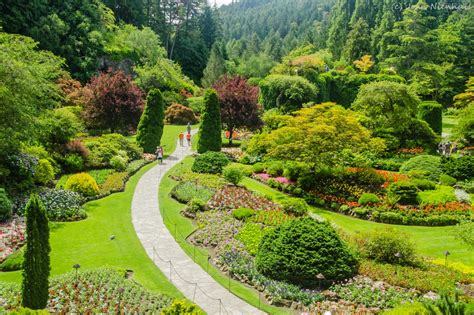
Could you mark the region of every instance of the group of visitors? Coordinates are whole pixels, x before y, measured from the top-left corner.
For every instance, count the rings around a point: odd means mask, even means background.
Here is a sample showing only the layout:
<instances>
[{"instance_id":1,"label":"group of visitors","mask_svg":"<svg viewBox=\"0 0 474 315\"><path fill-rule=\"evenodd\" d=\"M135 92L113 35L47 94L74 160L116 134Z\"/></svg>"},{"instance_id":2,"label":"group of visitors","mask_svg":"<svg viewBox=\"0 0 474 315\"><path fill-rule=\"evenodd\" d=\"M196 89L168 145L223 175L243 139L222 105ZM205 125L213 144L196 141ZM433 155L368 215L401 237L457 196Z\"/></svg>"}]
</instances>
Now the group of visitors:
<instances>
[{"instance_id":1,"label":"group of visitors","mask_svg":"<svg viewBox=\"0 0 474 315\"><path fill-rule=\"evenodd\" d=\"M186 129L186 136L185 136L183 132L182 131L179 135L179 141L181 146L183 146L184 138L186 137L187 143L188 146L191 146L191 124L188 122ZM162 145L158 146L155 152L156 158L159 162L161 165L163 162L164 150Z\"/></svg>"},{"instance_id":2,"label":"group of visitors","mask_svg":"<svg viewBox=\"0 0 474 315\"><path fill-rule=\"evenodd\" d=\"M186 137L187 143L188 146L191 146L191 124L188 122L186 129L187 128L186 136L185 136L183 132L182 131L179 135L179 141L181 146L185 145L184 144L184 138Z\"/></svg>"}]
</instances>

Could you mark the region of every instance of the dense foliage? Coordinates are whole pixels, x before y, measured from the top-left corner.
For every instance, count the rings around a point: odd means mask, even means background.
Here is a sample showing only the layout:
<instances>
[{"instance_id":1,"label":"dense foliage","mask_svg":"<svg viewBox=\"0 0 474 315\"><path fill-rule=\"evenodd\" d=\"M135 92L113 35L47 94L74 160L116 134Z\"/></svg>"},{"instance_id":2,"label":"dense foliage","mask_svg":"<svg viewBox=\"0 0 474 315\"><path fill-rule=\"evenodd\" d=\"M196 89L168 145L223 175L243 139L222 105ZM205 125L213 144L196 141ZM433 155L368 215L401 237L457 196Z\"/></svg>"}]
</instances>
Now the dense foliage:
<instances>
[{"instance_id":1,"label":"dense foliage","mask_svg":"<svg viewBox=\"0 0 474 315\"><path fill-rule=\"evenodd\" d=\"M318 222L310 218L304 218L284 224L264 236L260 245L256 258L256 266L259 271L271 278L308 286L318 285L317 275L321 273L327 281L347 279L353 275L356 269L356 259L329 224Z\"/></svg>"},{"instance_id":2,"label":"dense foliage","mask_svg":"<svg viewBox=\"0 0 474 315\"><path fill-rule=\"evenodd\" d=\"M86 173L79 173L70 177L67 181L64 188L81 194L87 197L96 196L99 192L99 188L94 178Z\"/></svg>"},{"instance_id":3,"label":"dense foliage","mask_svg":"<svg viewBox=\"0 0 474 315\"><path fill-rule=\"evenodd\" d=\"M223 168L229 163L229 160L225 154L220 152L214 152L210 151L202 154L197 157L196 158L193 163L192 170L193 172L200 173L217 174L222 173Z\"/></svg>"},{"instance_id":4,"label":"dense foliage","mask_svg":"<svg viewBox=\"0 0 474 315\"><path fill-rule=\"evenodd\" d=\"M164 104L162 95L160 91L155 88L148 93L145 108L139 122L137 130L137 144L142 147L145 153L154 153L160 144L164 126Z\"/></svg>"},{"instance_id":5,"label":"dense foliage","mask_svg":"<svg viewBox=\"0 0 474 315\"><path fill-rule=\"evenodd\" d=\"M24 259L22 267L23 271L22 292L22 306L34 309L45 309L47 304L49 295L48 289L49 287L49 282L48 278L50 273L50 251L48 219L44 206L37 195L33 194L30 199L26 208L26 247L24 253Z\"/></svg>"},{"instance_id":6,"label":"dense foliage","mask_svg":"<svg viewBox=\"0 0 474 315\"><path fill-rule=\"evenodd\" d=\"M165 112L165 119L166 123L170 124L181 125L186 125L187 123L196 124L198 121L198 119L191 108L185 106L180 104L174 103L167 108Z\"/></svg>"},{"instance_id":7,"label":"dense foliage","mask_svg":"<svg viewBox=\"0 0 474 315\"><path fill-rule=\"evenodd\" d=\"M218 97L214 90L207 90L205 96L204 101L205 105L204 110L201 117L201 123L199 131L199 137L197 149L198 153L203 153L209 151L213 151L220 152L222 143L221 140L221 118L220 107Z\"/></svg>"}]
</instances>

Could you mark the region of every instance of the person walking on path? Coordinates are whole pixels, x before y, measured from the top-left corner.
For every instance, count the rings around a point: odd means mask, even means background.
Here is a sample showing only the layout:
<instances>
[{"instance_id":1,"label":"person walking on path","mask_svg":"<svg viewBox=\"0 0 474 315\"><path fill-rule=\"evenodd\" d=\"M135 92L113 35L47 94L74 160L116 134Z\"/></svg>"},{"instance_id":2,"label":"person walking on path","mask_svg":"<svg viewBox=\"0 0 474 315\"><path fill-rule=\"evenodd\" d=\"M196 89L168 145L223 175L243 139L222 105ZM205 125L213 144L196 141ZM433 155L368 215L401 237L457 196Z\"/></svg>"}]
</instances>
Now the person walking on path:
<instances>
[{"instance_id":1,"label":"person walking on path","mask_svg":"<svg viewBox=\"0 0 474 315\"><path fill-rule=\"evenodd\" d=\"M186 137L188 146L191 146L191 133L187 133Z\"/></svg>"},{"instance_id":2,"label":"person walking on path","mask_svg":"<svg viewBox=\"0 0 474 315\"><path fill-rule=\"evenodd\" d=\"M155 152L157 159L161 165L163 162L163 148L162 146L158 146L156 152Z\"/></svg>"},{"instance_id":3,"label":"person walking on path","mask_svg":"<svg viewBox=\"0 0 474 315\"><path fill-rule=\"evenodd\" d=\"M180 132L179 136L179 140L180 146L183 146L184 134L183 132Z\"/></svg>"},{"instance_id":4,"label":"person walking on path","mask_svg":"<svg viewBox=\"0 0 474 315\"><path fill-rule=\"evenodd\" d=\"M190 135L191 135L191 130L192 126L191 128L191 124L192 123L188 122L187 127L187 134Z\"/></svg>"}]
</instances>

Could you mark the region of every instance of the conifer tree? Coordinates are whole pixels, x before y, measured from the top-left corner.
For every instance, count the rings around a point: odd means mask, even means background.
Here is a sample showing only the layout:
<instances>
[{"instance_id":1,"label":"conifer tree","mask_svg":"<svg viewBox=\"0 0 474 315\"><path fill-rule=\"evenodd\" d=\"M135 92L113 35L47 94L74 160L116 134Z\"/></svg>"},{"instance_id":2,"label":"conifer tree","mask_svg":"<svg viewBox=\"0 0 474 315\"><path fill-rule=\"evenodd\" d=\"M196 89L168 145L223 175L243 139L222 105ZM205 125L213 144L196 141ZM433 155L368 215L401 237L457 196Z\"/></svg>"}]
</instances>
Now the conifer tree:
<instances>
[{"instance_id":1,"label":"conifer tree","mask_svg":"<svg viewBox=\"0 0 474 315\"><path fill-rule=\"evenodd\" d=\"M221 47L220 43L216 42L212 47L211 53L206 67L203 72L202 85L205 87L209 87L221 77L226 73L226 68L225 61Z\"/></svg>"},{"instance_id":2,"label":"conifer tree","mask_svg":"<svg viewBox=\"0 0 474 315\"><path fill-rule=\"evenodd\" d=\"M344 50L343 51L343 56L347 62L351 62L360 58L364 55L370 53L370 42L369 27L367 23L363 18L359 18L353 25L351 30L348 35Z\"/></svg>"},{"instance_id":3,"label":"conifer tree","mask_svg":"<svg viewBox=\"0 0 474 315\"><path fill-rule=\"evenodd\" d=\"M221 119L220 108L217 93L211 89L206 91L205 98L205 105L204 112L201 119L201 124L199 132L198 151L199 153L203 153L209 151L213 151L220 152L222 143L221 136Z\"/></svg>"},{"instance_id":4,"label":"conifer tree","mask_svg":"<svg viewBox=\"0 0 474 315\"><path fill-rule=\"evenodd\" d=\"M143 148L145 153L155 153L156 147L160 145L164 127L164 102L160 90L156 89L152 89L148 94L144 111L139 122L137 134L137 142L139 146Z\"/></svg>"},{"instance_id":5,"label":"conifer tree","mask_svg":"<svg viewBox=\"0 0 474 315\"><path fill-rule=\"evenodd\" d=\"M47 306L49 291L48 293L49 283L48 279L50 272L50 256L49 231L47 214L44 206L36 194L32 194L26 208L26 248L24 253L22 291L22 306L32 309L43 309Z\"/></svg>"}]
</instances>

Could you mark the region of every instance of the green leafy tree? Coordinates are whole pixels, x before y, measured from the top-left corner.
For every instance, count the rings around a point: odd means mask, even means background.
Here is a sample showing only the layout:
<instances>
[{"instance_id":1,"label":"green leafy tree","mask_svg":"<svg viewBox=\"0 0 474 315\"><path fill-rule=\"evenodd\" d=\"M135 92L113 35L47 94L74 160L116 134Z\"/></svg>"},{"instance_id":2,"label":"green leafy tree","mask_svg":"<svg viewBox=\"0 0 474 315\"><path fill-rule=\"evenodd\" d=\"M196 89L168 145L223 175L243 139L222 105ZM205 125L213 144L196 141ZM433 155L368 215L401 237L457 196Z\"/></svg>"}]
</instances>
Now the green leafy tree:
<instances>
[{"instance_id":1,"label":"green leafy tree","mask_svg":"<svg viewBox=\"0 0 474 315\"><path fill-rule=\"evenodd\" d=\"M466 107L474 105L474 76L470 76L466 84L466 88L464 92L459 94L454 97L454 106L458 108L466 108Z\"/></svg>"},{"instance_id":2,"label":"green leafy tree","mask_svg":"<svg viewBox=\"0 0 474 315\"><path fill-rule=\"evenodd\" d=\"M22 294L22 306L34 309L44 309L47 305L49 293L49 283L48 279L50 272L50 251L48 219L45 208L39 198L36 194L32 194L25 210L26 224L26 246L24 254L23 269Z\"/></svg>"},{"instance_id":3,"label":"green leafy tree","mask_svg":"<svg viewBox=\"0 0 474 315\"><path fill-rule=\"evenodd\" d=\"M139 122L137 133L137 143L143 148L145 153L154 153L156 149L160 144L164 126L164 101L161 92L157 89L153 89L148 94L144 111Z\"/></svg>"},{"instance_id":4,"label":"green leafy tree","mask_svg":"<svg viewBox=\"0 0 474 315\"><path fill-rule=\"evenodd\" d=\"M207 88L212 86L215 82L221 78L227 71L224 57L222 52L221 43L215 43L212 47L210 56L206 67L203 72L202 85Z\"/></svg>"},{"instance_id":5,"label":"green leafy tree","mask_svg":"<svg viewBox=\"0 0 474 315\"><path fill-rule=\"evenodd\" d=\"M205 102L205 106L204 111L201 118L201 124L199 132L199 138L198 145L197 149L199 153L203 153L209 151L213 151L220 152L222 144L221 135L221 127L222 129L220 107L218 98L217 93L211 89L206 91L204 102Z\"/></svg>"}]
</instances>

